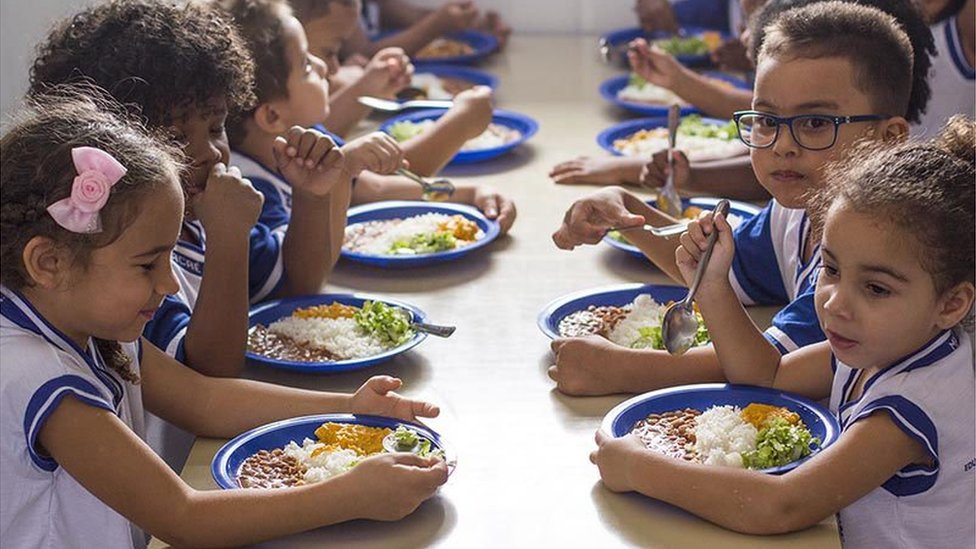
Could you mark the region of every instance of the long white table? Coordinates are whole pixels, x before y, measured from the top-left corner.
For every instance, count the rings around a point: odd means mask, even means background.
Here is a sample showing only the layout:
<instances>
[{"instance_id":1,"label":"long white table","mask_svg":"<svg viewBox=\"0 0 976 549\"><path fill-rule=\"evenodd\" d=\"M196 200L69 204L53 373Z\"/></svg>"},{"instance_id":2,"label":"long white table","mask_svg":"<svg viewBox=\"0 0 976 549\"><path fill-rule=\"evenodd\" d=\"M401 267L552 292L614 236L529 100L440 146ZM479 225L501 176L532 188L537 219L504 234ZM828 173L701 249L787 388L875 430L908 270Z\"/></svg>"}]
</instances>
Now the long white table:
<instances>
[{"instance_id":1,"label":"long white table","mask_svg":"<svg viewBox=\"0 0 976 549\"><path fill-rule=\"evenodd\" d=\"M550 238L572 200L593 188L555 185L546 176L553 164L580 154L604 154L595 143L596 133L626 116L600 100L597 89L601 81L622 71L599 63L593 37L559 36L514 36L505 52L481 65L500 78L497 107L528 114L540 122L540 131L527 145L497 161L447 172L456 181L489 183L515 198L520 214L512 232L482 252L452 263L418 269L389 271L341 262L326 290L376 292L416 304L429 314L432 322L458 325L457 333L448 340L429 338L414 351L367 370L335 375L302 375L249 366L247 377L300 387L352 391L371 375L392 374L405 380L404 393L440 404L443 416L429 422L458 451L458 468L439 494L408 518L396 523L356 521L278 540L261 546L278 548L331 546L360 548L437 547L606 547L838 548L840 543L833 518L799 533L768 537L746 536L720 528L673 507L636 494L614 494L601 485L597 469L588 460L594 434L603 416L626 395L574 399L557 392L545 371L552 361L548 340L536 327L536 315L552 299L581 289L627 282L668 283L664 275L646 263L603 245L581 248L571 253L556 249ZM181 476L197 489L216 489L208 466L223 440L199 439ZM767 323L773 310L758 309L755 318ZM151 547L166 546L155 539Z\"/></svg>"}]
</instances>

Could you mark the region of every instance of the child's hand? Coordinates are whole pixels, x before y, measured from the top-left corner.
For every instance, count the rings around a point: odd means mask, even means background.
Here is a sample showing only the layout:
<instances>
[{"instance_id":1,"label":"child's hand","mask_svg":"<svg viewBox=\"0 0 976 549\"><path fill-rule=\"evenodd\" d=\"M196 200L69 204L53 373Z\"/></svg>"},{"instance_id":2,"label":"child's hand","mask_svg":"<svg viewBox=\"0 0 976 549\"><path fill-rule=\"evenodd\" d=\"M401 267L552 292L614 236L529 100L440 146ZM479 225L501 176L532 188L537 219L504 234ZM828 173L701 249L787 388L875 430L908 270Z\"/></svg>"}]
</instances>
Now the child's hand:
<instances>
[{"instance_id":1,"label":"child's hand","mask_svg":"<svg viewBox=\"0 0 976 549\"><path fill-rule=\"evenodd\" d=\"M263 195L252 186L249 180L243 178L239 169L233 166L227 168L221 161L213 167L204 190L194 195L192 199L192 212L200 221L210 239L219 239L224 235L236 235L248 233L258 219L263 203Z\"/></svg>"},{"instance_id":2,"label":"child's hand","mask_svg":"<svg viewBox=\"0 0 976 549\"><path fill-rule=\"evenodd\" d=\"M500 15L495 10L488 10L477 24L477 28L494 36L498 41L499 45L499 49L504 48L512 31L511 27L503 21Z\"/></svg>"},{"instance_id":3,"label":"child's hand","mask_svg":"<svg viewBox=\"0 0 976 549\"><path fill-rule=\"evenodd\" d=\"M472 139L482 134L491 122L493 109L492 102L492 90L486 86L475 86L456 95L454 99L454 104L449 111L449 115L461 117L464 121L463 130L466 139Z\"/></svg>"},{"instance_id":4,"label":"child's hand","mask_svg":"<svg viewBox=\"0 0 976 549\"><path fill-rule=\"evenodd\" d=\"M388 376L374 376L367 380L350 399L350 411L354 413L375 415L411 421L415 421L419 417L436 417L440 410L436 405L426 402L407 399L393 392L402 385L402 380Z\"/></svg>"},{"instance_id":5,"label":"child's hand","mask_svg":"<svg viewBox=\"0 0 976 549\"><path fill-rule=\"evenodd\" d=\"M727 284L735 248L732 229L725 216L708 211L702 213L698 220L690 223L686 231L680 236L680 245L675 251L676 264L687 284L691 285L699 260L707 247L708 236L717 228L718 238L709 263L703 276L699 293L702 297L718 284Z\"/></svg>"},{"instance_id":6,"label":"child's hand","mask_svg":"<svg viewBox=\"0 0 976 549\"><path fill-rule=\"evenodd\" d=\"M674 57L655 46L651 46L642 38L638 38L631 43L627 53L630 66L633 71L650 83L670 90L674 89L679 79L683 74L684 68Z\"/></svg>"},{"instance_id":7,"label":"child's hand","mask_svg":"<svg viewBox=\"0 0 976 549\"><path fill-rule=\"evenodd\" d=\"M634 9L637 14L641 26L646 32L665 31L675 33L678 29L678 24L671 3L667 0L636 0Z\"/></svg>"},{"instance_id":8,"label":"child's hand","mask_svg":"<svg viewBox=\"0 0 976 549\"><path fill-rule=\"evenodd\" d=\"M365 90L368 94L386 98L393 98L400 91L409 85L414 71L414 67L402 48L392 47L383 49L376 53L366 66L362 77Z\"/></svg>"},{"instance_id":9,"label":"child's hand","mask_svg":"<svg viewBox=\"0 0 976 549\"><path fill-rule=\"evenodd\" d=\"M469 29L474 25L478 17L479 12L472 1L467 0L463 1L454 1L445 3L432 14L435 28L442 34L448 34Z\"/></svg>"},{"instance_id":10,"label":"child's hand","mask_svg":"<svg viewBox=\"0 0 976 549\"><path fill-rule=\"evenodd\" d=\"M623 362L616 360L627 350L600 336L593 335L579 338L558 338L551 343L551 348L555 356L555 364L548 369L548 376L556 382L558 390L564 394L576 396L601 395L630 391L625 380L619 379L615 374L619 371L607 365Z\"/></svg>"},{"instance_id":11,"label":"child's hand","mask_svg":"<svg viewBox=\"0 0 976 549\"><path fill-rule=\"evenodd\" d=\"M412 513L424 501L431 497L439 487L447 481L448 471L446 463L441 459L430 457L426 458L407 453L378 454L366 458L345 474L345 479L360 492L354 503L358 507L354 513L356 517L376 520L393 521L401 519Z\"/></svg>"},{"instance_id":12,"label":"child's hand","mask_svg":"<svg viewBox=\"0 0 976 549\"><path fill-rule=\"evenodd\" d=\"M321 197L329 194L337 183L350 181L350 176L346 173L343 155L332 139L316 130L293 126L285 136L276 137L272 150L276 161L278 170L297 192L303 192L314 196Z\"/></svg>"},{"instance_id":13,"label":"child's hand","mask_svg":"<svg viewBox=\"0 0 976 549\"><path fill-rule=\"evenodd\" d=\"M634 176L627 177L626 169L629 159L620 157L610 156L593 157L582 156L558 164L550 170L549 177L557 184L593 184L606 185L627 183Z\"/></svg>"},{"instance_id":14,"label":"child's hand","mask_svg":"<svg viewBox=\"0 0 976 549\"><path fill-rule=\"evenodd\" d=\"M642 167L639 181L642 186L653 188L659 188L664 186L667 176L671 169L667 161L667 150L662 150L653 154L651 160ZM674 184L677 189L688 189L691 178L690 163L686 155L682 151L675 149L672 156L674 166Z\"/></svg>"},{"instance_id":15,"label":"child's hand","mask_svg":"<svg viewBox=\"0 0 976 549\"><path fill-rule=\"evenodd\" d=\"M561 226L551 237L559 249L571 250L582 244L595 244L601 241L606 232L613 227L624 227L644 224L646 219L642 216L633 214L625 207L622 189L611 188L602 190L588 197L575 201L565 215Z\"/></svg>"},{"instance_id":16,"label":"child's hand","mask_svg":"<svg viewBox=\"0 0 976 549\"><path fill-rule=\"evenodd\" d=\"M725 41L717 48L710 55L712 61L723 71L742 72L746 72L754 70L754 66L747 56L746 48L742 41L736 37Z\"/></svg>"},{"instance_id":17,"label":"child's hand","mask_svg":"<svg viewBox=\"0 0 976 549\"><path fill-rule=\"evenodd\" d=\"M506 234L514 223L517 214L514 202L508 197L499 193L489 186L483 185L477 185L474 190L474 194L473 205L483 212L488 219L496 219L500 223L501 234Z\"/></svg>"},{"instance_id":18,"label":"child's hand","mask_svg":"<svg viewBox=\"0 0 976 549\"><path fill-rule=\"evenodd\" d=\"M590 461L598 466L602 481L607 488L614 492L625 492L634 490L633 484L630 479L632 466L635 460L641 458L647 458L650 453L636 435L630 434L626 436L615 438L599 429L594 437L598 448L590 453Z\"/></svg>"},{"instance_id":19,"label":"child's hand","mask_svg":"<svg viewBox=\"0 0 976 549\"><path fill-rule=\"evenodd\" d=\"M404 164L404 154L398 143L388 134L381 132L374 132L348 142L341 149L345 162L345 170L350 176L354 177L364 170L380 174L392 174Z\"/></svg>"}]
</instances>

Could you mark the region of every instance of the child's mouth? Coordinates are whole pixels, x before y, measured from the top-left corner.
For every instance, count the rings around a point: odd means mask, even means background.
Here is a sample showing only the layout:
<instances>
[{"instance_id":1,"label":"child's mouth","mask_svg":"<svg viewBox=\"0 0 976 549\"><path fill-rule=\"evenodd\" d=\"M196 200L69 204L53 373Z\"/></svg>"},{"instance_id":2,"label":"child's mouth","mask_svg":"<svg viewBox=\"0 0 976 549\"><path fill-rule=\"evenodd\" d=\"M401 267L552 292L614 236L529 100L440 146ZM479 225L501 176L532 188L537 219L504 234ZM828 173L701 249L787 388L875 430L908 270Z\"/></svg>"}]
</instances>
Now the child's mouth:
<instances>
[{"instance_id":1,"label":"child's mouth","mask_svg":"<svg viewBox=\"0 0 976 549\"><path fill-rule=\"evenodd\" d=\"M153 317L158 309L156 308L152 309L140 310L140 314L148 320L152 320Z\"/></svg>"},{"instance_id":2,"label":"child's mouth","mask_svg":"<svg viewBox=\"0 0 976 549\"><path fill-rule=\"evenodd\" d=\"M858 344L857 341L849 339L829 330L825 329L824 331L831 347L837 350L843 350L841 351L849 350Z\"/></svg>"},{"instance_id":3,"label":"child's mouth","mask_svg":"<svg viewBox=\"0 0 976 549\"><path fill-rule=\"evenodd\" d=\"M788 182L795 182L801 179L805 178L805 175L791 170L776 170L778 171L773 171L770 175L774 178L781 181Z\"/></svg>"}]
</instances>

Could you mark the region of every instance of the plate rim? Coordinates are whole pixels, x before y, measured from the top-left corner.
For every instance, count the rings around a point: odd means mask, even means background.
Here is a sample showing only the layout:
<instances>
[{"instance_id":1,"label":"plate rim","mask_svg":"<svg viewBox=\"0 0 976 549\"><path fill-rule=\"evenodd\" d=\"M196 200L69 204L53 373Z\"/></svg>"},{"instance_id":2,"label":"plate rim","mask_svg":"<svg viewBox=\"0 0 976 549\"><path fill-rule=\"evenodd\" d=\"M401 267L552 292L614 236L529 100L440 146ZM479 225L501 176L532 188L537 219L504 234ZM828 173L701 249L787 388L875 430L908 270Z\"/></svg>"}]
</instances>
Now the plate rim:
<instances>
[{"instance_id":1,"label":"plate rim","mask_svg":"<svg viewBox=\"0 0 976 549\"><path fill-rule=\"evenodd\" d=\"M657 284L637 282L633 283L622 283L607 285L580 290L559 296L547 303L537 315L536 323L541 332L550 339L563 338L558 334L549 329L547 320L557 309L569 303L585 297L614 292L629 291L644 288L658 288L677 289L687 291L687 287L674 284Z\"/></svg>"},{"instance_id":2,"label":"plate rim","mask_svg":"<svg viewBox=\"0 0 976 549\"><path fill-rule=\"evenodd\" d=\"M411 61L414 66L420 68L425 65L434 64L453 64L464 65L476 63L499 49L498 39L493 34L471 29L441 35L437 38L447 38L465 42L475 50L470 54L422 59L411 56ZM380 33L375 37L371 37L371 40L384 37L384 33ZM392 31L385 34L395 34L401 31Z\"/></svg>"},{"instance_id":3,"label":"plate rim","mask_svg":"<svg viewBox=\"0 0 976 549\"><path fill-rule=\"evenodd\" d=\"M661 117L653 116L639 118L628 120L614 124L604 129L597 134L596 141L600 148L614 156L621 157L625 157L624 154L613 147L611 135L623 131L631 131L631 135L641 130L662 128L667 126L667 117ZM702 121L714 125L726 125L729 121L717 118L702 116Z\"/></svg>"}]
</instances>

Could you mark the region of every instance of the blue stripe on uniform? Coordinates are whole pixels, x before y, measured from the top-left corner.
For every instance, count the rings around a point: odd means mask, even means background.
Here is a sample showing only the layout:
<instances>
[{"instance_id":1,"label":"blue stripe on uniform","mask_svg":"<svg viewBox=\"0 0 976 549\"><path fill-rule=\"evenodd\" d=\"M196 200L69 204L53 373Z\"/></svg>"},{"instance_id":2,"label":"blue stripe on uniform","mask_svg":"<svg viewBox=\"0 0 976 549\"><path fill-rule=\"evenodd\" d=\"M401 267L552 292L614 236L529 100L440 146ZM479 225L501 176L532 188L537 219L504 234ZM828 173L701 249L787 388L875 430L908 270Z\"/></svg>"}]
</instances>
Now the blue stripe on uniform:
<instances>
[{"instance_id":1,"label":"blue stripe on uniform","mask_svg":"<svg viewBox=\"0 0 976 549\"><path fill-rule=\"evenodd\" d=\"M63 398L70 395L75 397L87 404L107 410L113 413L117 413L99 390L87 380L79 376L68 374L49 380L36 390L29 401L26 410L24 420L24 429L29 455L34 464L43 470L51 472L57 469L58 465L52 458L38 454L36 445L38 436L47 419L60 403Z\"/></svg>"}]
</instances>

